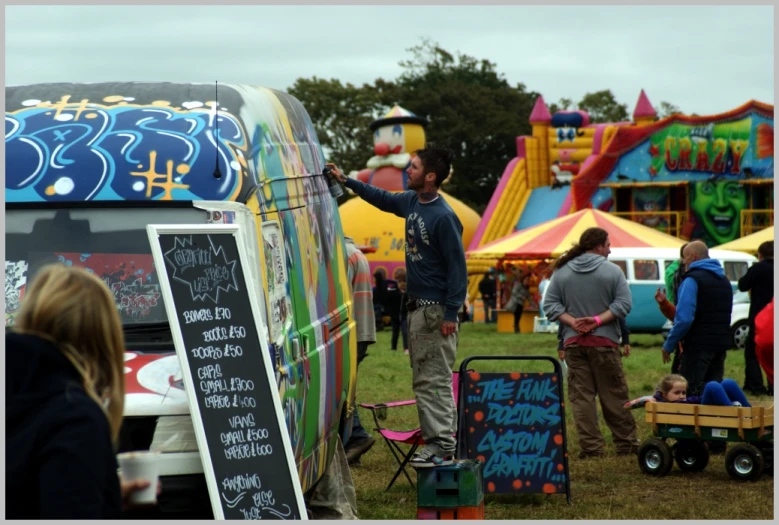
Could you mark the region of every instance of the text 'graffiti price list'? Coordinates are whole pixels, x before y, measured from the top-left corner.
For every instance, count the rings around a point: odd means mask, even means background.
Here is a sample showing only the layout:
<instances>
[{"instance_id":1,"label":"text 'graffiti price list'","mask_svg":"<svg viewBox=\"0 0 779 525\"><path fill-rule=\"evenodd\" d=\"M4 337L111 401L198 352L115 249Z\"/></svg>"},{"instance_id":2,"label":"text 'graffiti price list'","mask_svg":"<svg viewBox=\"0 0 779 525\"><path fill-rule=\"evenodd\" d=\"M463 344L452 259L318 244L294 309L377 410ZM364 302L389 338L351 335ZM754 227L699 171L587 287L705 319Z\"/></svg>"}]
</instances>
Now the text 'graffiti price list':
<instances>
[{"instance_id":1,"label":"text 'graffiti price list'","mask_svg":"<svg viewBox=\"0 0 779 525\"><path fill-rule=\"evenodd\" d=\"M205 409L216 410L241 409L256 409L257 401L253 394L256 388L254 380L228 374L221 363L214 362L194 367L198 381L197 386L203 396ZM225 458L229 460L271 455L274 450L270 444L262 443L270 437L268 429L256 427L254 416L251 412L244 415L230 415L227 421L231 430L221 433L220 438ZM204 343L215 341L231 341L220 346L199 346L190 350L191 358L200 361L207 360L218 361L222 359L244 356L242 346L231 342L246 339L246 329L242 326L230 325L210 327L204 330L197 330L202 336ZM215 309L205 308L183 312L184 323L188 325L203 324L233 319L229 308L217 307Z\"/></svg>"},{"instance_id":2,"label":"text 'graffiti price list'","mask_svg":"<svg viewBox=\"0 0 779 525\"><path fill-rule=\"evenodd\" d=\"M226 503L231 507L238 504L250 490L255 491L251 499L252 507L248 509L240 508L244 519L262 519L261 511L265 510L270 512L274 518L283 519L288 517L290 513L288 506L284 505L288 511L286 514L272 508L276 501L272 490L263 490L262 480L258 474L240 474L235 476L225 477L222 481L221 485L222 491L222 496ZM228 499L225 493L235 493L239 495L233 500Z\"/></svg>"},{"instance_id":3,"label":"text 'graffiti price list'","mask_svg":"<svg viewBox=\"0 0 779 525\"><path fill-rule=\"evenodd\" d=\"M298 476L286 438L286 428L278 397L278 389L261 335L263 324L252 298L253 288L244 269L240 247L241 237L234 227L220 227L207 228L214 233L158 233L170 295L165 295L167 315L174 313L180 338L176 337L176 351L181 363L204 471L215 516L225 519L299 519L304 511L299 495Z\"/></svg>"}]
</instances>

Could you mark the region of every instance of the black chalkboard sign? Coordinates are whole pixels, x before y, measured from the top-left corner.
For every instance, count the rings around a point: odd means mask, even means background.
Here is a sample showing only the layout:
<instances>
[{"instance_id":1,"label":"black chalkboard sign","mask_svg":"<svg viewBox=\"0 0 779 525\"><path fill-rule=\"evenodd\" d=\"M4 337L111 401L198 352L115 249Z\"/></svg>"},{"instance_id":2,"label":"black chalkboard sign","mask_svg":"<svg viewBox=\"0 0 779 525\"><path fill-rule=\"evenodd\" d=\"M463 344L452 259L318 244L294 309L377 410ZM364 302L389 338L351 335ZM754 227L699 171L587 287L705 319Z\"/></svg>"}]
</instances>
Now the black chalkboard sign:
<instances>
[{"instance_id":1,"label":"black chalkboard sign","mask_svg":"<svg viewBox=\"0 0 779 525\"><path fill-rule=\"evenodd\" d=\"M258 300L249 292L251 279L244 270L245 255L241 244L238 225L168 226L149 225L148 230L186 390L215 518L220 519L306 519L307 515L267 348L267 343L261 336Z\"/></svg>"},{"instance_id":2,"label":"black chalkboard sign","mask_svg":"<svg viewBox=\"0 0 779 525\"><path fill-rule=\"evenodd\" d=\"M485 357L475 356L462 362L460 371L458 453L459 458L480 459L483 463L484 493L565 493L570 501L570 488L567 456L562 375L559 364L551 358L525 356L521 358L505 356ZM482 373L466 368L475 360L503 359L533 359L548 360L555 363L555 372L520 372Z\"/></svg>"}]
</instances>

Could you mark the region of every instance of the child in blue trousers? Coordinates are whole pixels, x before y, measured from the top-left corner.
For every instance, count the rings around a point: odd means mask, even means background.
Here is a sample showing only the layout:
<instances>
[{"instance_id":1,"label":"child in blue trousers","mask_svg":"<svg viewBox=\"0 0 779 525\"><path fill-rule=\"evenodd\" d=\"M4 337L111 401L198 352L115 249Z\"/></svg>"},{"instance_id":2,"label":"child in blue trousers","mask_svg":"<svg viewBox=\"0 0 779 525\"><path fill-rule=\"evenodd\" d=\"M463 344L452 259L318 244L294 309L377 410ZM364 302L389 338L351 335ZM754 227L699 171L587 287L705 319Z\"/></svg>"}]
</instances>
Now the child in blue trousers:
<instances>
[{"instance_id":1,"label":"child in blue trousers","mask_svg":"<svg viewBox=\"0 0 779 525\"><path fill-rule=\"evenodd\" d=\"M688 382L683 376L676 374L671 374L664 377L659 383L653 396L646 396L630 401L624 407L630 409L643 407L647 402L666 402L722 406L733 406L752 407L737 382L731 379L724 379L720 382L714 381L708 382L705 386L701 396L686 396Z\"/></svg>"},{"instance_id":2,"label":"child in blue trousers","mask_svg":"<svg viewBox=\"0 0 779 525\"><path fill-rule=\"evenodd\" d=\"M751 407L744 393L735 381L731 379L724 379L720 382L711 381L706 384L701 396L686 397L687 381L683 376L676 374L671 374L664 377L658 385L652 401L723 406L736 406Z\"/></svg>"}]
</instances>

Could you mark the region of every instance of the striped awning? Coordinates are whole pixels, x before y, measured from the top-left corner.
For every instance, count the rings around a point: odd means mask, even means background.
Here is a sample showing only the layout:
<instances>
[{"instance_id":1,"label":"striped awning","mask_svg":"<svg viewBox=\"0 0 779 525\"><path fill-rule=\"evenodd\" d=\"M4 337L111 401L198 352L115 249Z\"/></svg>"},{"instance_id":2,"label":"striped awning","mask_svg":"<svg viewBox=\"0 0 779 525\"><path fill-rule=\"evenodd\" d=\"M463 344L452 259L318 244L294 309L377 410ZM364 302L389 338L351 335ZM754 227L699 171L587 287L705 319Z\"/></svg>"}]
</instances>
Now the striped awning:
<instances>
[{"instance_id":1,"label":"striped awning","mask_svg":"<svg viewBox=\"0 0 779 525\"><path fill-rule=\"evenodd\" d=\"M541 259L558 257L578 241L582 233L589 227L600 227L608 232L612 247L669 247L678 248L685 244L683 240L631 221L595 209L587 209L548 221L516 232L478 248L467 252L468 259Z\"/></svg>"}]
</instances>

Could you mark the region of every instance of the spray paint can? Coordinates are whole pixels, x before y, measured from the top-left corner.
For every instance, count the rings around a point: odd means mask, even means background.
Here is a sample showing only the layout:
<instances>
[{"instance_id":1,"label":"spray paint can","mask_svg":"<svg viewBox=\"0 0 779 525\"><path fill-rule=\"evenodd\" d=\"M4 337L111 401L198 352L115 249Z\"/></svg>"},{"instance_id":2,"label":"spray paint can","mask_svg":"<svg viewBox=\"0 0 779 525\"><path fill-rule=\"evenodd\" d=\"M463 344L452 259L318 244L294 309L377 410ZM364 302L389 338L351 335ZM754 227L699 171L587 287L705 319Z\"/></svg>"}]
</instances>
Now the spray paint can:
<instances>
[{"instance_id":1,"label":"spray paint can","mask_svg":"<svg viewBox=\"0 0 779 525\"><path fill-rule=\"evenodd\" d=\"M343 190L333 174L332 173L332 169L329 167L325 167L323 170L323 175L326 177L330 193L333 198L337 199L343 195Z\"/></svg>"}]
</instances>

